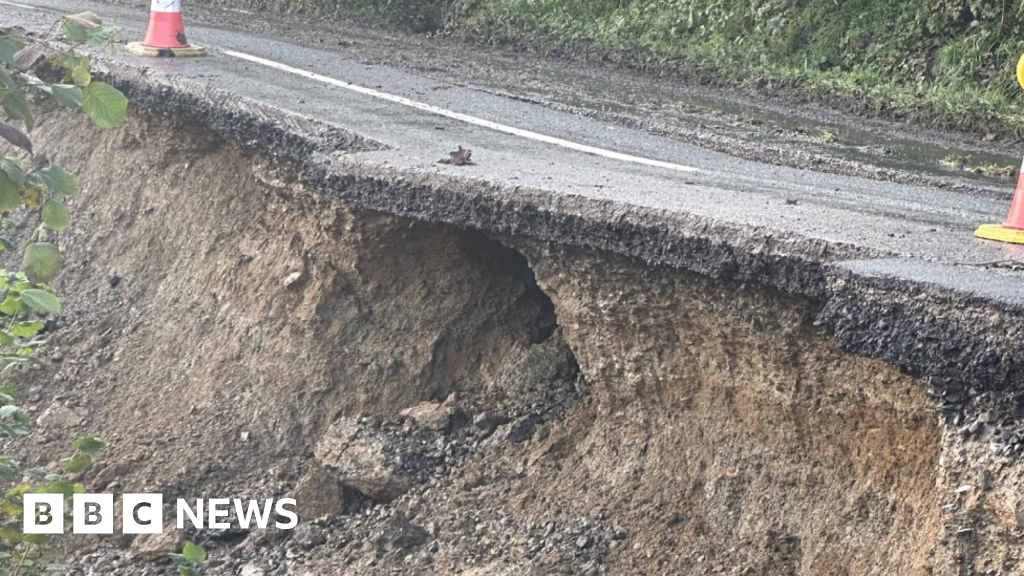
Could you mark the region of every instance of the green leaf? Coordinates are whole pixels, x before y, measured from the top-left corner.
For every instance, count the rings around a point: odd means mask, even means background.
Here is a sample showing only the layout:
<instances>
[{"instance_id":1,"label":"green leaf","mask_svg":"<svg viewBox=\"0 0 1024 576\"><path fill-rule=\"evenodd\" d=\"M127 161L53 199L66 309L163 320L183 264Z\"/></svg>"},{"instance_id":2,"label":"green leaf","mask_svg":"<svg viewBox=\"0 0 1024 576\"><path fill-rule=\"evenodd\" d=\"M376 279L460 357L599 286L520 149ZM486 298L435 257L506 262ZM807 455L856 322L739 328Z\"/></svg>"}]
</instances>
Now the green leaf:
<instances>
[{"instance_id":1,"label":"green leaf","mask_svg":"<svg viewBox=\"0 0 1024 576\"><path fill-rule=\"evenodd\" d=\"M45 479L47 473L44 469L40 468L33 468L22 471L23 476L31 478L37 480L41 481Z\"/></svg>"},{"instance_id":2,"label":"green leaf","mask_svg":"<svg viewBox=\"0 0 1024 576\"><path fill-rule=\"evenodd\" d=\"M52 539L53 535L49 534L28 534L24 536L24 541L29 543L38 545L42 545L46 544Z\"/></svg>"},{"instance_id":3,"label":"green leaf","mask_svg":"<svg viewBox=\"0 0 1024 576\"><path fill-rule=\"evenodd\" d=\"M78 68L84 68L87 72L89 68L89 57L80 55L71 50L66 50L56 54L51 58L51 62L56 66L63 68L66 72L64 84L70 77L72 72Z\"/></svg>"},{"instance_id":4,"label":"green leaf","mask_svg":"<svg viewBox=\"0 0 1024 576\"><path fill-rule=\"evenodd\" d=\"M16 249L16 246L5 238L0 237L0 251L12 250Z\"/></svg>"},{"instance_id":5,"label":"green leaf","mask_svg":"<svg viewBox=\"0 0 1024 576\"><path fill-rule=\"evenodd\" d=\"M178 565L177 568L178 571L181 576L197 576L195 571L192 567L182 564L184 565Z\"/></svg>"},{"instance_id":6,"label":"green leaf","mask_svg":"<svg viewBox=\"0 0 1024 576\"><path fill-rule=\"evenodd\" d=\"M51 92L58 103L62 106L69 108L80 108L83 104L83 94L81 88L75 85L63 84L56 84L51 87Z\"/></svg>"},{"instance_id":7,"label":"green leaf","mask_svg":"<svg viewBox=\"0 0 1024 576\"><path fill-rule=\"evenodd\" d=\"M69 173L59 166L53 165L38 172L39 177L41 178L48 189L55 194L62 196L72 196L78 189L77 177Z\"/></svg>"},{"instance_id":8,"label":"green leaf","mask_svg":"<svg viewBox=\"0 0 1024 576\"><path fill-rule=\"evenodd\" d=\"M89 31L100 27L102 23L98 16L94 13L90 12L84 12L65 16L62 23L62 30L69 41L78 43L87 41L89 36Z\"/></svg>"},{"instance_id":9,"label":"green leaf","mask_svg":"<svg viewBox=\"0 0 1024 576\"><path fill-rule=\"evenodd\" d=\"M23 541L24 537L21 533L11 528L0 528L0 539L17 542Z\"/></svg>"},{"instance_id":10,"label":"green leaf","mask_svg":"<svg viewBox=\"0 0 1024 576\"><path fill-rule=\"evenodd\" d=\"M76 454L76 455L59 460L62 466L68 473L77 473L81 472L90 466L92 462L92 460L90 456L86 454Z\"/></svg>"},{"instance_id":11,"label":"green leaf","mask_svg":"<svg viewBox=\"0 0 1024 576\"><path fill-rule=\"evenodd\" d=\"M0 213L5 212L10 212L18 209L21 205L21 197L19 193L17 184L14 183L6 173L0 171Z\"/></svg>"},{"instance_id":12,"label":"green leaf","mask_svg":"<svg viewBox=\"0 0 1024 576\"><path fill-rule=\"evenodd\" d=\"M26 493L31 489L31 485L27 484L22 484L17 486L13 487L4 493L4 498L9 499L14 499L19 498Z\"/></svg>"},{"instance_id":13,"label":"green leaf","mask_svg":"<svg viewBox=\"0 0 1024 576\"><path fill-rule=\"evenodd\" d=\"M21 197L26 206L31 207L40 206L43 201L45 189L42 185L29 185L25 186L22 186L19 191Z\"/></svg>"},{"instance_id":14,"label":"green leaf","mask_svg":"<svg viewBox=\"0 0 1024 576\"><path fill-rule=\"evenodd\" d=\"M105 439L98 437L83 437L76 440L71 446L75 449L86 454L93 454L103 449L108 445Z\"/></svg>"},{"instance_id":15,"label":"green leaf","mask_svg":"<svg viewBox=\"0 0 1024 576\"><path fill-rule=\"evenodd\" d=\"M7 93L3 100L3 107L9 116L13 118L23 120L25 124L26 131L30 132L34 126L34 121L23 92L19 90L15 90Z\"/></svg>"},{"instance_id":16,"label":"green leaf","mask_svg":"<svg viewBox=\"0 0 1024 576\"><path fill-rule=\"evenodd\" d=\"M4 67L0 66L0 88L11 89L15 88L15 83L13 78L9 72Z\"/></svg>"},{"instance_id":17,"label":"green leaf","mask_svg":"<svg viewBox=\"0 0 1024 576\"><path fill-rule=\"evenodd\" d=\"M9 333L5 331L0 331L0 346L12 346L16 344L15 338Z\"/></svg>"},{"instance_id":18,"label":"green leaf","mask_svg":"<svg viewBox=\"0 0 1024 576\"><path fill-rule=\"evenodd\" d=\"M0 170L7 174L11 181L19 187L25 183L28 178L21 165L20 159L11 157L6 157L0 160Z\"/></svg>"},{"instance_id":19,"label":"green leaf","mask_svg":"<svg viewBox=\"0 0 1024 576\"><path fill-rule=\"evenodd\" d=\"M0 62L12 68L14 67L14 54L18 52L24 45L23 37L18 29L10 27L4 28L0 26Z\"/></svg>"},{"instance_id":20,"label":"green leaf","mask_svg":"<svg viewBox=\"0 0 1024 576\"><path fill-rule=\"evenodd\" d=\"M93 120L96 125L102 128L110 128L118 126L125 120L128 100L119 90L103 82L92 82L83 90L83 103L86 114Z\"/></svg>"},{"instance_id":21,"label":"green leaf","mask_svg":"<svg viewBox=\"0 0 1024 576\"><path fill-rule=\"evenodd\" d=\"M26 338L30 338L36 335L45 327L45 323L42 321L22 321L14 324L11 329L11 333L15 336Z\"/></svg>"},{"instance_id":22,"label":"green leaf","mask_svg":"<svg viewBox=\"0 0 1024 576\"><path fill-rule=\"evenodd\" d=\"M88 39L86 41L89 46L96 48L101 48L111 43L119 32L121 31L121 27L108 25L92 29L87 32Z\"/></svg>"},{"instance_id":23,"label":"green leaf","mask_svg":"<svg viewBox=\"0 0 1024 576\"><path fill-rule=\"evenodd\" d=\"M68 228L71 223L71 218L66 206L62 203L52 199L46 201L43 206L41 212L44 224L55 231L60 232Z\"/></svg>"},{"instance_id":24,"label":"green leaf","mask_svg":"<svg viewBox=\"0 0 1024 576\"><path fill-rule=\"evenodd\" d=\"M4 300L0 305L0 312L9 316L17 316L23 314L28 311L27 305L22 300L18 294L8 293Z\"/></svg>"},{"instance_id":25,"label":"green leaf","mask_svg":"<svg viewBox=\"0 0 1024 576\"><path fill-rule=\"evenodd\" d=\"M41 312L52 313L60 313L60 300L54 295L41 289L32 289L21 292L21 300L28 306L34 310Z\"/></svg>"},{"instance_id":26,"label":"green leaf","mask_svg":"<svg viewBox=\"0 0 1024 576\"><path fill-rule=\"evenodd\" d=\"M188 564L189 561L181 554L175 553L169 553L168 556L174 565L178 566L179 565Z\"/></svg>"},{"instance_id":27,"label":"green leaf","mask_svg":"<svg viewBox=\"0 0 1024 576\"><path fill-rule=\"evenodd\" d=\"M182 555L187 559L195 564L202 564L206 559L206 553L203 548L187 540L182 551Z\"/></svg>"},{"instance_id":28,"label":"green leaf","mask_svg":"<svg viewBox=\"0 0 1024 576\"><path fill-rule=\"evenodd\" d=\"M29 280L34 283L47 283L55 279L63 264L63 258L58 248L50 243L33 243L26 248L24 259L24 271ZM27 291L22 292L23 299ZM31 306L33 304L26 302Z\"/></svg>"},{"instance_id":29,"label":"green leaf","mask_svg":"<svg viewBox=\"0 0 1024 576\"><path fill-rule=\"evenodd\" d=\"M18 77L24 81L28 85L42 90L50 94L51 92L49 85L37 77L33 72L30 71L18 74Z\"/></svg>"},{"instance_id":30,"label":"green leaf","mask_svg":"<svg viewBox=\"0 0 1024 576\"><path fill-rule=\"evenodd\" d=\"M80 87L87 87L91 82L91 74L88 61L81 63L71 70L70 77L75 84Z\"/></svg>"},{"instance_id":31,"label":"green leaf","mask_svg":"<svg viewBox=\"0 0 1024 576\"><path fill-rule=\"evenodd\" d=\"M61 494L67 497L71 497L75 492L75 487L67 480L62 478L47 486L41 486L37 488L36 492L42 494Z\"/></svg>"},{"instance_id":32,"label":"green leaf","mask_svg":"<svg viewBox=\"0 0 1024 576\"><path fill-rule=\"evenodd\" d=\"M11 405L0 407L0 420L12 420L19 423L29 423L29 416L19 407Z\"/></svg>"}]
</instances>

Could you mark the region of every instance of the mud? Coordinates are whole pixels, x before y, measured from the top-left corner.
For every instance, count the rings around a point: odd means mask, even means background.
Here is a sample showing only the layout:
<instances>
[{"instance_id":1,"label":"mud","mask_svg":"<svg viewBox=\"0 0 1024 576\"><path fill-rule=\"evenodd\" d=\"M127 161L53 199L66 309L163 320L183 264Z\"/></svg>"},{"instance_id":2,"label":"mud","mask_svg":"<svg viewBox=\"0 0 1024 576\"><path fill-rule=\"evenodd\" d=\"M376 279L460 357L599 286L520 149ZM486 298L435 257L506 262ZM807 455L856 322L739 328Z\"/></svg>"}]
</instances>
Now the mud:
<instances>
[{"instance_id":1,"label":"mud","mask_svg":"<svg viewBox=\"0 0 1024 576\"><path fill-rule=\"evenodd\" d=\"M193 123L138 112L119 131L98 131L69 116L50 117L40 128L39 146L80 175L83 190L74 202L75 225L61 241L69 265L59 281L65 312L53 327L48 368L31 376L26 393L39 430L16 447L28 465L57 466L38 455L60 455L69 440L84 433L106 436L112 446L81 480L97 492L161 491L169 499L213 494L246 497L296 495L303 521L295 532L236 530L187 534L210 550L210 574L801 574L921 574L1014 573L1021 468L1014 456L988 448L1017 409L1005 402L1001 417L962 434L966 421L932 409L927 382L880 360L849 354L817 321L826 305L825 293L786 292L730 274L702 275L588 247L417 221L377 212L322 193L316 185L367 186L359 174L333 180ZM167 545L120 536L79 539L69 553L80 574L165 574ZM772 258L778 279L793 273L781 258ZM344 168L345 145L338 145L333 161Z\"/></svg>"}]
</instances>

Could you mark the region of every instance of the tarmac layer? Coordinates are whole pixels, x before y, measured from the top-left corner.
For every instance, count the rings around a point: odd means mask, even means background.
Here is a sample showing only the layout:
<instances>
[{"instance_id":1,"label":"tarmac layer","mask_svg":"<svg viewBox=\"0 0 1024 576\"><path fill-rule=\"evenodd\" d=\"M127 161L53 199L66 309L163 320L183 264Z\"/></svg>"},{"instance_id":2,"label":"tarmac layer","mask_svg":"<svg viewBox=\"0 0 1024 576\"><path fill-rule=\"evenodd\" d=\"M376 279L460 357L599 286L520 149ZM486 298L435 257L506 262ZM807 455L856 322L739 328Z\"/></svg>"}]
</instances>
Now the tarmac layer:
<instances>
[{"instance_id":1,"label":"tarmac layer","mask_svg":"<svg viewBox=\"0 0 1024 576\"><path fill-rule=\"evenodd\" d=\"M970 380L974 386L1003 387L1019 383L1024 357L1020 344L1024 248L973 239L971 233L978 224L1002 221L1008 206L1007 200L762 164L632 130L380 66L371 66L257 35L193 27L189 37L211 50L206 59L144 59L122 52L96 57L108 80L125 91L136 111L171 116L185 128L199 124L238 141L242 147L301 163L312 184L359 207L427 221L614 252L716 278L747 282L824 302L820 323L833 332L846 350L892 362L918 373ZM124 25L126 40L140 36L147 15L131 9L58 0L36 0L16 5L0 3L0 18L35 31L46 31L60 13L92 9L110 23ZM474 164L461 167L437 163L459 145L473 150ZM516 130L608 152L604 157L518 134Z\"/></svg>"}]
</instances>

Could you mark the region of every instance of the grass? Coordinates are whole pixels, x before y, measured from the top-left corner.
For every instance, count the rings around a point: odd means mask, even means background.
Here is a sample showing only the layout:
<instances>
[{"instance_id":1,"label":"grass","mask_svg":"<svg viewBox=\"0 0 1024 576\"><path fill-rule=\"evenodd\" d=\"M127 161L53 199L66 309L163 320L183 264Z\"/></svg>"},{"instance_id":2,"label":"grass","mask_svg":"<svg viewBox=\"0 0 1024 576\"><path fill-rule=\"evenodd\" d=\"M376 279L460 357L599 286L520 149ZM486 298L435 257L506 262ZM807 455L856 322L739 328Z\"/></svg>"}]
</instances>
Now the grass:
<instances>
[{"instance_id":1,"label":"grass","mask_svg":"<svg viewBox=\"0 0 1024 576\"><path fill-rule=\"evenodd\" d=\"M446 25L451 32L494 41L537 45L589 41L607 49L627 53L634 64L657 70L658 58L673 72L755 89L796 91L825 102L943 129L1024 137L1024 94L1015 79L1015 65L1024 48L1024 5L1010 0L982 1L910 0L460 0Z\"/></svg>"},{"instance_id":2,"label":"grass","mask_svg":"<svg viewBox=\"0 0 1024 576\"><path fill-rule=\"evenodd\" d=\"M1011 0L206 0L211 2L321 13L346 13L370 17L386 25L422 30L437 30L466 39L519 46L571 55L595 55L661 74L674 74L760 90L795 92L823 102L939 128L1024 138L1024 92L1015 80L1015 65L1024 48L1024 3Z\"/></svg>"}]
</instances>

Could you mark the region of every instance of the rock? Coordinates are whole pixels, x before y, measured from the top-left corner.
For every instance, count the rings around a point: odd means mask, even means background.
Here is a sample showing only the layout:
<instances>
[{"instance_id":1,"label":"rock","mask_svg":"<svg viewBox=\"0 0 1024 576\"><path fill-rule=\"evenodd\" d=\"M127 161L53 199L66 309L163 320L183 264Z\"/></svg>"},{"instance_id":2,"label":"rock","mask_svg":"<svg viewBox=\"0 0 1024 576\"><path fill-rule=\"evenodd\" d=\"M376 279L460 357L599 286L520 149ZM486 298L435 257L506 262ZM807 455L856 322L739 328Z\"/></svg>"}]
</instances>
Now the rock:
<instances>
[{"instance_id":1,"label":"rock","mask_svg":"<svg viewBox=\"0 0 1024 576\"><path fill-rule=\"evenodd\" d=\"M489 412L477 414L473 419L473 425L487 435L492 434L497 427L507 424L511 420L503 415Z\"/></svg>"},{"instance_id":2,"label":"rock","mask_svg":"<svg viewBox=\"0 0 1024 576\"><path fill-rule=\"evenodd\" d=\"M993 487L993 480L991 471L987 469L982 469L979 473L979 483L982 490L991 490Z\"/></svg>"},{"instance_id":3,"label":"rock","mask_svg":"<svg viewBox=\"0 0 1024 576\"><path fill-rule=\"evenodd\" d=\"M163 533L157 534L143 534L138 536L131 542L131 552L149 562L169 562L168 554L175 553L180 553L185 543L185 531L176 530L174 525L166 526Z\"/></svg>"},{"instance_id":4,"label":"rock","mask_svg":"<svg viewBox=\"0 0 1024 576\"><path fill-rule=\"evenodd\" d=\"M450 406L428 402L422 402L414 406L401 411L400 415L405 418L410 419L421 427L432 430L441 431L446 430L449 425L453 411Z\"/></svg>"},{"instance_id":5,"label":"rock","mask_svg":"<svg viewBox=\"0 0 1024 576\"><path fill-rule=\"evenodd\" d=\"M266 573L264 569L254 562L250 562L243 566L240 572L240 576L264 576Z\"/></svg>"},{"instance_id":6,"label":"rock","mask_svg":"<svg viewBox=\"0 0 1024 576\"><path fill-rule=\"evenodd\" d=\"M304 551L308 551L327 542L325 530L322 526L317 526L307 522L297 527L292 533L289 542L290 547L297 547Z\"/></svg>"},{"instance_id":7,"label":"rock","mask_svg":"<svg viewBox=\"0 0 1024 576\"><path fill-rule=\"evenodd\" d=\"M585 536L581 536L576 539L576 544L577 548L584 549L591 545L591 541L589 537Z\"/></svg>"},{"instance_id":8,"label":"rock","mask_svg":"<svg viewBox=\"0 0 1024 576\"><path fill-rule=\"evenodd\" d=\"M462 484L464 490L470 491L475 489L488 483L489 479L483 472L474 472L467 475Z\"/></svg>"},{"instance_id":9,"label":"rock","mask_svg":"<svg viewBox=\"0 0 1024 576\"><path fill-rule=\"evenodd\" d=\"M83 418L71 409L58 402L54 402L37 418L37 424L43 428L69 428L77 426L82 422Z\"/></svg>"},{"instance_id":10,"label":"rock","mask_svg":"<svg viewBox=\"0 0 1024 576\"><path fill-rule=\"evenodd\" d=\"M318 518L343 514L345 509L344 489L336 474L331 471L321 467L317 467L305 475L299 482L295 489L294 494L298 509L297 511L300 521L306 522Z\"/></svg>"},{"instance_id":11,"label":"rock","mask_svg":"<svg viewBox=\"0 0 1024 576\"><path fill-rule=\"evenodd\" d=\"M387 553L397 551L406 551L424 544L430 539L429 533L422 527L412 524L403 514L398 513L389 523L377 538L377 546L381 553Z\"/></svg>"},{"instance_id":12,"label":"rock","mask_svg":"<svg viewBox=\"0 0 1024 576\"><path fill-rule=\"evenodd\" d=\"M522 419L513 424L507 434L507 438L510 442L519 443L526 441L532 438L536 431L538 420L537 416L530 416Z\"/></svg>"},{"instance_id":13,"label":"rock","mask_svg":"<svg viewBox=\"0 0 1024 576\"><path fill-rule=\"evenodd\" d=\"M377 501L388 502L405 493L411 486L410 480L393 469L385 459L385 442L378 431L361 428L358 419L344 418L335 422L318 444L315 450L315 457L325 466L336 471L338 480L344 485L354 489Z\"/></svg>"},{"instance_id":14,"label":"rock","mask_svg":"<svg viewBox=\"0 0 1024 576\"><path fill-rule=\"evenodd\" d=\"M283 279L282 284L285 288L289 289L297 287L305 281L306 275L304 269L290 274Z\"/></svg>"}]
</instances>

